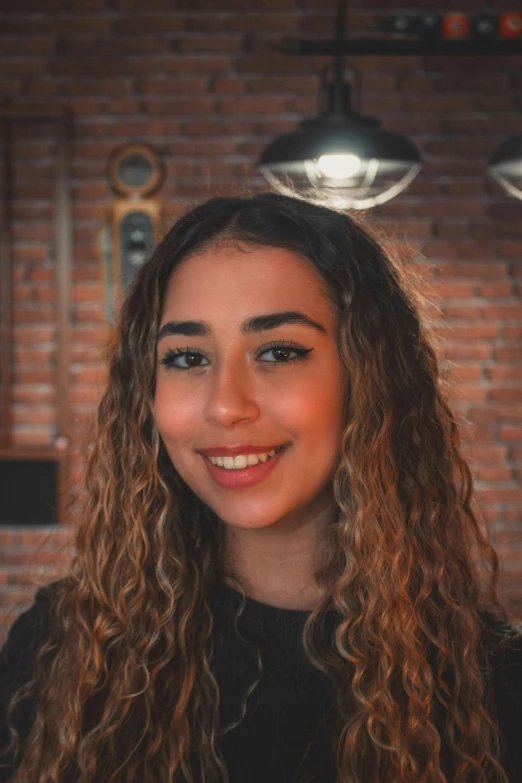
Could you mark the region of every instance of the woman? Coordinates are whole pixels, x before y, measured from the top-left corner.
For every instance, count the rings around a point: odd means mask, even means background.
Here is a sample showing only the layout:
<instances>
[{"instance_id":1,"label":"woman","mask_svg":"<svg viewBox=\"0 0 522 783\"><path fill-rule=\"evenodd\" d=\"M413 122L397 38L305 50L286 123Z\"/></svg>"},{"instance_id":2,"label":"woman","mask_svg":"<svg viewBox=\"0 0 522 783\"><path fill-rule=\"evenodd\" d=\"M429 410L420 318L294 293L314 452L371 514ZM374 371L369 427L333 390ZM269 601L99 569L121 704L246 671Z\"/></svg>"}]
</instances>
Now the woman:
<instances>
[{"instance_id":1,"label":"woman","mask_svg":"<svg viewBox=\"0 0 522 783\"><path fill-rule=\"evenodd\" d=\"M4 713L21 738L17 757L14 732L4 731L12 783L112 782L169 783L515 783L522 779L522 633L509 623L497 596L498 560L471 508L472 479L459 447L459 433L439 380L437 361L406 278L377 241L348 216L296 199L265 193L251 198L216 198L194 209L176 224L140 272L123 306L87 473L88 497L69 576L37 592L34 606L15 622L2 655Z\"/></svg>"}]
</instances>

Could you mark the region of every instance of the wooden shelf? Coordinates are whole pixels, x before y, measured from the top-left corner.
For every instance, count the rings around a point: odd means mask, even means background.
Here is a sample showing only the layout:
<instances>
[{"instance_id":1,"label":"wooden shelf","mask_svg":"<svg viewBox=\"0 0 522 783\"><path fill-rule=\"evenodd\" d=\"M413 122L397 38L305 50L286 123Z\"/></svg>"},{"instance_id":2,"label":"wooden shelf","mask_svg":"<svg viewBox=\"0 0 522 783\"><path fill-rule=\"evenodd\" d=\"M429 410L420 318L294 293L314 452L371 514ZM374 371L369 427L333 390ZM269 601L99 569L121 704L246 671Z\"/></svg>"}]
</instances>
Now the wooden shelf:
<instances>
[{"instance_id":1,"label":"wooden shelf","mask_svg":"<svg viewBox=\"0 0 522 783\"><path fill-rule=\"evenodd\" d=\"M53 461L65 459L68 455L68 450L59 450L52 448L31 448L4 447L0 446L0 460L41 460L46 460Z\"/></svg>"}]
</instances>

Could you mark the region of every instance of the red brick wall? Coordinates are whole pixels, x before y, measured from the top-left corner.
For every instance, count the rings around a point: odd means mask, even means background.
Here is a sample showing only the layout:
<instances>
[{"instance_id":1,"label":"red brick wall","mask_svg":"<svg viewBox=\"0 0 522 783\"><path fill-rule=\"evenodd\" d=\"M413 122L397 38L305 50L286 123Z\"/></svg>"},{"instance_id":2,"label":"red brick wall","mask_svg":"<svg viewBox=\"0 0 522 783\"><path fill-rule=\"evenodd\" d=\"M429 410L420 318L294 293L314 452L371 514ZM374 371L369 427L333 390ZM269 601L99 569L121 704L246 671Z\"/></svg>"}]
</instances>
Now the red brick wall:
<instances>
[{"instance_id":1,"label":"red brick wall","mask_svg":"<svg viewBox=\"0 0 522 783\"><path fill-rule=\"evenodd\" d=\"M33 106L44 103L69 107L74 114L73 209L74 221L72 410L75 493L79 492L83 467L81 445L104 375L101 352L105 334L102 285L95 243L112 196L105 175L106 158L119 143L141 141L154 145L166 160L167 177L161 193L172 219L183 209L212 195L259 190L264 184L254 165L257 155L274 135L294 128L299 120L316 112L319 74L329 58L301 58L280 53L275 47L283 36L332 38L334 0L55 0L5 0L0 11L0 92L4 100ZM379 115L385 127L409 134L425 156L424 170L404 194L368 214L370 223L396 233L397 244L417 248L418 269L433 300L431 315L444 342L441 355L454 386L453 396L481 504L502 562L502 595L513 615L522 615L522 346L522 203L506 196L486 175L487 158L506 133L521 131L522 56L493 58L367 57L356 61L362 75L362 111ZM55 340L50 168L53 153L48 127L19 131L15 147L14 257L16 261L15 330L15 442L26 445L48 444L53 436L53 367ZM0 530L0 624L8 625L30 602L36 585L51 580L64 569L69 554L56 552L59 535L43 546L41 532ZM350 2L352 31L391 9L388 0ZM475 10L477 3L461 0L459 9ZM399 5L421 8L422 0Z\"/></svg>"}]
</instances>

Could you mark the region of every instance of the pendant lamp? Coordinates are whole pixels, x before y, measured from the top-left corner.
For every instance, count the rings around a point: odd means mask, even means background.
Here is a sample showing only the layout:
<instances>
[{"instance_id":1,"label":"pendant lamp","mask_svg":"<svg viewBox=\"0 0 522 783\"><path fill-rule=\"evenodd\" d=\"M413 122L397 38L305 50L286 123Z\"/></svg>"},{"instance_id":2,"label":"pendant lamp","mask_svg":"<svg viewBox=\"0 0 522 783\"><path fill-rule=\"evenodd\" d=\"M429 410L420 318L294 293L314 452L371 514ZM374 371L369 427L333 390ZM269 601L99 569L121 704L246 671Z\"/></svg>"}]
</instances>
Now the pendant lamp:
<instances>
[{"instance_id":1,"label":"pendant lamp","mask_svg":"<svg viewBox=\"0 0 522 783\"><path fill-rule=\"evenodd\" d=\"M341 0L337 20L337 35L338 49L333 82L323 85L327 100L327 109L317 117L302 121L297 130L274 139L262 153L258 165L266 180L279 192L312 200L340 209L366 209L383 203L393 198L406 188L420 171L422 163L419 153L412 141L405 136L383 129L378 118L362 115L351 107L351 86L345 81L342 48L344 40L345 6Z\"/></svg>"}]
</instances>

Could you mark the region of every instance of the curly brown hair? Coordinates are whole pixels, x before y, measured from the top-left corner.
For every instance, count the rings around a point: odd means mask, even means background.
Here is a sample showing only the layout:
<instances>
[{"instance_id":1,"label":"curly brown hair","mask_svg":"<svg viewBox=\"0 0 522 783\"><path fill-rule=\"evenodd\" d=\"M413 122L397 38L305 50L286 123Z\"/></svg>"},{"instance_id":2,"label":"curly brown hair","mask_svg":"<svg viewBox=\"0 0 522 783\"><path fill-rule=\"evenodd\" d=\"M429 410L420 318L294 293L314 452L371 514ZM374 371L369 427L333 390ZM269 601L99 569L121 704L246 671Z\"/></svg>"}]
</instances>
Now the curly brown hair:
<instances>
[{"instance_id":1,"label":"curly brown hair","mask_svg":"<svg viewBox=\"0 0 522 783\"><path fill-rule=\"evenodd\" d=\"M180 260L225 236L249 245L286 248L312 261L323 277L339 315L338 347L349 378L341 457L332 483L338 516L326 533L324 565L316 576L326 595L306 621L302 639L311 662L335 682L337 783L509 783L500 761L498 729L486 705L487 664L480 647L488 613L508 619L497 596L500 563L473 506L471 472L460 452L460 436L411 278L360 219L304 201L272 193L246 198L215 198L193 209L177 222L138 274L122 306L111 355L107 387L100 403L86 474L86 502L68 577L57 584L48 637L39 649L33 679L12 697L8 716L20 700L36 698L35 719L12 783L134 782L145 783L227 783L228 776L219 748L219 688L211 669L213 620L210 602L217 580L227 577L222 520L194 494L175 471L154 423L155 349L167 280ZM442 769L441 748L445 743L454 758L451 773ZM335 612L335 632L327 639L325 617ZM19 736L10 721L11 749L19 749Z\"/></svg>"}]
</instances>

